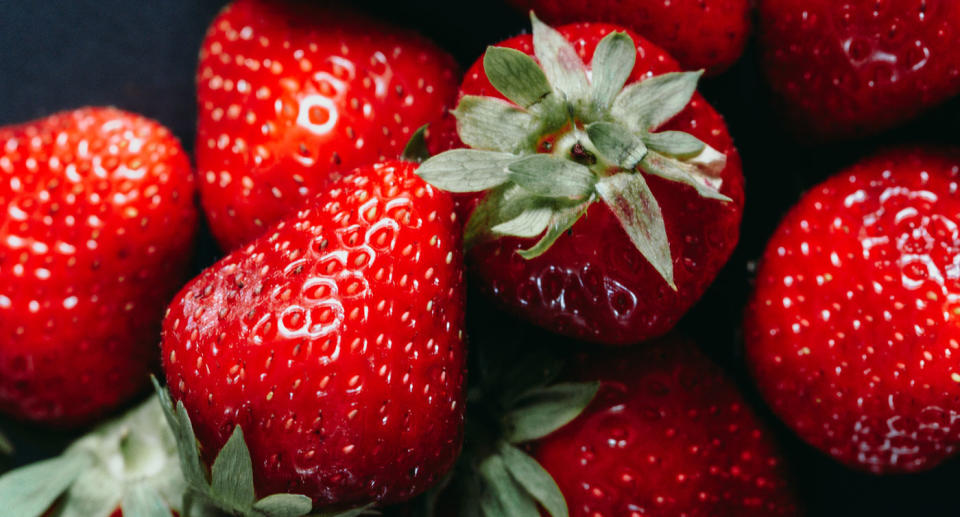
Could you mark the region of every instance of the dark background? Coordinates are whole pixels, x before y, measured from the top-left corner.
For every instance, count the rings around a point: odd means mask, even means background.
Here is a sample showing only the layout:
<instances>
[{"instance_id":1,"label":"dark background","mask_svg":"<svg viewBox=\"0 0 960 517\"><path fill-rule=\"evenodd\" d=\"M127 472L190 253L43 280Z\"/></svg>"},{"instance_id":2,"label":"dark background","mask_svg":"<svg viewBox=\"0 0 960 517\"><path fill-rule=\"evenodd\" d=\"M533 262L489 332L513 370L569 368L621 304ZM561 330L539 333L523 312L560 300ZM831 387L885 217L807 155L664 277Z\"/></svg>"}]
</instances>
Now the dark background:
<instances>
[{"instance_id":1,"label":"dark background","mask_svg":"<svg viewBox=\"0 0 960 517\"><path fill-rule=\"evenodd\" d=\"M960 480L960 461L950 462L933 471L917 475L879 477L848 471L799 441L768 413L756 395L743 368L740 329L741 312L750 289L750 267L785 211L810 187L872 150L912 142L955 143L960 129L960 101L952 102L900 129L861 142L818 146L801 144L781 130L756 63L756 49L752 44L739 64L722 76L705 80L700 87L705 96L725 116L742 155L747 183L747 199L740 246L712 288L681 325L712 357L727 368L776 431L792 463L807 511L811 516L890 515L958 515L960 500L955 494ZM112 0L28 1L0 0L0 125L25 121L58 111L86 105L113 105L153 117L171 128L191 151L195 130L193 77L197 52L206 27L225 0ZM454 3L447 0L414 0L406 2L360 2L362 8L401 25L416 27L454 54L465 68L489 45L523 30L529 22L496 0ZM0 426L19 448L16 456L6 466L24 464L55 453L76 436L25 427L0 419ZM209 236L202 236L196 268L209 264L218 254ZM474 302L473 310L489 310Z\"/></svg>"}]
</instances>

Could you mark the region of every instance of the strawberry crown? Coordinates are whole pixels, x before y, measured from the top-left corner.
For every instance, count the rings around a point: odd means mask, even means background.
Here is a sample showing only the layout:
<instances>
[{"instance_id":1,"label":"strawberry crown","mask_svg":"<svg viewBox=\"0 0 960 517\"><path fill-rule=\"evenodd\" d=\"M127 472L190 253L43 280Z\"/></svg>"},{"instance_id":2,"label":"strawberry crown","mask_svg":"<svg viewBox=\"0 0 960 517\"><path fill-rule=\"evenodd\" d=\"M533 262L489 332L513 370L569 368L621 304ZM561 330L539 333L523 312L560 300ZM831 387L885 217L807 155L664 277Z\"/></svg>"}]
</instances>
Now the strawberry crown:
<instances>
[{"instance_id":1,"label":"strawberry crown","mask_svg":"<svg viewBox=\"0 0 960 517\"><path fill-rule=\"evenodd\" d=\"M592 203L603 202L618 219L631 241L674 290L672 257L661 210L645 179L646 173L690 186L704 198L730 202L720 191L726 156L688 133L677 131L654 131L688 106L702 71L667 73L627 85L637 54L634 42L625 32L611 32L598 43L588 70L569 40L531 14L535 60L522 51L491 45L485 53L482 64L489 81L508 101L492 97L464 95L454 111L459 137L470 149L449 150L426 160L416 172L427 182L449 192L488 192L468 220L465 233L467 247L483 239L510 236L524 238L541 237L534 245L517 253L529 260L542 254L584 215Z\"/></svg>"}]
</instances>

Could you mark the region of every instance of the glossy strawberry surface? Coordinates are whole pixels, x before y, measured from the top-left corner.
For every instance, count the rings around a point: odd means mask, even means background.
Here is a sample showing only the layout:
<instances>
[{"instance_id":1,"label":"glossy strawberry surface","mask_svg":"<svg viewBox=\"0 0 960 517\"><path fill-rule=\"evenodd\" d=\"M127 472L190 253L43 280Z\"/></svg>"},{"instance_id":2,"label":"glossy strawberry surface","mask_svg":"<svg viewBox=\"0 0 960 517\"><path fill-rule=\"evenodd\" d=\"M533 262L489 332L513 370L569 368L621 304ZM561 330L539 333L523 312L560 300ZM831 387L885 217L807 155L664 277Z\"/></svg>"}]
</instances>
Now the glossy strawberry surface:
<instances>
[{"instance_id":1,"label":"glossy strawberry surface","mask_svg":"<svg viewBox=\"0 0 960 517\"><path fill-rule=\"evenodd\" d=\"M229 251L259 235L266 227L305 203L335 174L384 159L396 158L415 130L422 125L439 119L454 101L459 74L454 59L421 36L350 11L348 7L259 0L240 0L226 7L212 23L201 48L197 77L198 124L196 156L203 206L213 232L222 248Z\"/></svg>"},{"instance_id":2,"label":"glossy strawberry surface","mask_svg":"<svg viewBox=\"0 0 960 517\"><path fill-rule=\"evenodd\" d=\"M631 29L668 52L687 70L706 69L711 74L720 73L738 60L743 51L751 32L751 3L747 0L601 0L597 1L577 0L510 0L511 4L524 11L532 10L545 21L552 24L565 24L584 21L615 23Z\"/></svg>"},{"instance_id":3,"label":"glossy strawberry surface","mask_svg":"<svg viewBox=\"0 0 960 517\"><path fill-rule=\"evenodd\" d=\"M955 48L960 32L960 3L949 0L763 0L759 4L759 27L762 59L766 74L797 133L813 139L851 138L893 127L944 101L960 92L960 55Z\"/></svg>"},{"instance_id":4,"label":"glossy strawberry surface","mask_svg":"<svg viewBox=\"0 0 960 517\"><path fill-rule=\"evenodd\" d=\"M452 200L413 175L416 164L394 161L356 169L315 200L314 208L297 212L245 247L229 255L191 282L175 299L164 322L163 361L171 395L185 404L206 455L211 459L240 424L252 455L258 495L287 492L309 495L320 506L400 502L426 489L448 470L459 451L463 425L464 317L463 271Z\"/></svg>"},{"instance_id":5,"label":"glossy strawberry surface","mask_svg":"<svg viewBox=\"0 0 960 517\"><path fill-rule=\"evenodd\" d=\"M691 305L696 302L728 258L737 241L743 202L743 179L739 157L721 116L697 93L686 109L661 128L688 132L727 155L727 165L721 174L722 192L734 201L726 203L701 198L693 188L651 176L648 183L662 210L671 250L677 291L673 291L634 246L611 211L601 203L592 205L584 218L577 223L544 254L528 261L515 252L530 246L531 240L504 238L475 245L469 252L469 267L478 279L476 285L510 310L542 326L576 338L610 344L628 344L659 336L670 330ZM637 46L637 62L627 83L678 70L676 62L660 49L632 32L628 32ZM613 25L584 23L558 27L559 32L571 41L588 64L598 42L611 31L624 30ZM481 58L470 68L461 87L461 95L481 95L503 98L490 84L483 71ZM532 37L525 35L502 41L498 46L516 48L532 55ZM469 212L477 198L463 198L462 212ZM448 130L446 140L459 142L455 134Z\"/></svg>"},{"instance_id":6,"label":"glossy strawberry surface","mask_svg":"<svg viewBox=\"0 0 960 517\"><path fill-rule=\"evenodd\" d=\"M193 175L186 155L172 134L156 122L112 108L86 108L0 129L0 253L0 411L16 418L59 426L87 424L144 389L150 368L155 363L157 338L164 307L186 276L196 225Z\"/></svg>"},{"instance_id":7,"label":"glossy strawberry surface","mask_svg":"<svg viewBox=\"0 0 960 517\"><path fill-rule=\"evenodd\" d=\"M767 429L746 403L733 382L689 341L675 336L621 353L604 353L583 358L576 367L576 380L602 380L600 392L585 412L568 425L534 445L532 454L553 476L564 495L572 517L657 516L747 517L800 515L784 462Z\"/></svg>"},{"instance_id":8,"label":"glossy strawberry surface","mask_svg":"<svg viewBox=\"0 0 960 517\"><path fill-rule=\"evenodd\" d=\"M960 251L958 183L960 179L960 152L928 149L897 149L866 159L813 189L791 210L769 243L757 276L757 288L747 312L745 329L748 359L761 391L776 413L803 439L851 467L879 473L917 471L935 466L955 451L960 438L960 426L955 425L960 413L960 333L956 321L960 310Z\"/></svg>"}]
</instances>

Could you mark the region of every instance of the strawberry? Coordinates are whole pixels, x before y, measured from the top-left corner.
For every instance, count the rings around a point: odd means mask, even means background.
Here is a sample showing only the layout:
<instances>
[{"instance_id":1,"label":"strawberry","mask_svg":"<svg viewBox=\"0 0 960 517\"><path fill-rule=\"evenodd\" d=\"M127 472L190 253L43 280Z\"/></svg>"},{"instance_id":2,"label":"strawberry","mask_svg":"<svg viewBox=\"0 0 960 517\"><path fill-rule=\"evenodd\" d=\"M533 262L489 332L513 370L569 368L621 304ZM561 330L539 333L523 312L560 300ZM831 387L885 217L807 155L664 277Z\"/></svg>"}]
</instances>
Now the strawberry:
<instances>
[{"instance_id":1,"label":"strawberry","mask_svg":"<svg viewBox=\"0 0 960 517\"><path fill-rule=\"evenodd\" d=\"M799 515L797 501L784 461L769 431L746 403L734 383L687 339L672 335L651 344L626 350L576 356L565 376L568 382L533 388L518 397L500 398L515 401L511 407L493 414L494 418L469 418L468 433L480 422L500 422L501 427L486 435L493 446L483 450L484 434L468 434L463 460L447 492L434 505L436 516L458 515L453 510L458 496L462 514L483 517L537 515L536 504L553 517L640 516L766 517ZM537 373L527 369L526 378Z\"/></svg>"},{"instance_id":2,"label":"strawberry","mask_svg":"<svg viewBox=\"0 0 960 517\"><path fill-rule=\"evenodd\" d=\"M736 245L743 200L743 181L739 157L721 117L694 91L700 73L676 72L677 64L661 50L631 32L606 24L573 24L554 30L533 17L533 34L509 39L489 50L467 73L456 110L456 130L437 139L472 148L448 150L425 161L417 172L431 184L450 191L475 193L461 203L469 217L465 232L470 267L479 287L508 309L549 330L581 339L608 344L632 344L667 332L707 288Z\"/></svg>"},{"instance_id":3,"label":"strawberry","mask_svg":"<svg viewBox=\"0 0 960 517\"><path fill-rule=\"evenodd\" d=\"M152 120L111 108L85 108L14 126L0 128L0 205L4 206L0 241L0 412L25 420L57 426L75 426L91 422L145 388L156 354L156 342L164 307L186 275L196 227L193 176L187 157L172 133Z\"/></svg>"},{"instance_id":4,"label":"strawberry","mask_svg":"<svg viewBox=\"0 0 960 517\"><path fill-rule=\"evenodd\" d=\"M768 244L757 274L756 289L747 311L745 329L747 358L760 390L775 412L804 440L848 466L877 473L911 472L933 467L952 454L960 441L960 428L955 423L960 413L960 368L955 357L960 344L957 319L960 290L960 237L957 232L960 209L956 194L960 172L960 151L924 148L893 149L864 160L810 191L788 214Z\"/></svg>"},{"instance_id":5,"label":"strawberry","mask_svg":"<svg viewBox=\"0 0 960 517\"><path fill-rule=\"evenodd\" d=\"M246 246L230 254L189 283L173 300L164 323L162 350L164 370L173 399L181 401L209 464L215 451L240 447L227 440L242 430L249 453L257 493L290 492L307 495L321 508L400 502L422 492L448 470L459 452L463 421L464 338L463 333L464 299L459 237L451 198L414 176L415 162L392 161L360 168L336 182L313 202L313 207L295 213ZM217 464L213 464L213 489L217 488Z\"/></svg>"},{"instance_id":6,"label":"strawberry","mask_svg":"<svg viewBox=\"0 0 960 517\"><path fill-rule=\"evenodd\" d=\"M533 10L545 21L552 24L566 24L585 21L614 23L629 28L670 53L687 70L707 69L709 75L721 73L737 61L743 52L751 31L751 4L749 0L603 0L591 2L586 0L508 0L512 5L525 12Z\"/></svg>"},{"instance_id":7,"label":"strawberry","mask_svg":"<svg viewBox=\"0 0 960 517\"><path fill-rule=\"evenodd\" d=\"M796 132L806 138L827 140L858 137L893 127L916 116L960 92L960 55L954 47L960 32L960 3L952 0L860 0L841 2L830 0L760 0L758 29L764 69L778 100Z\"/></svg>"},{"instance_id":8,"label":"strawberry","mask_svg":"<svg viewBox=\"0 0 960 517\"><path fill-rule=\"evenodd\" d=\"M226 7L212 23L201 48L197 79L198 121L196 156L202 203L214 235L223 249L231 250L259 235L265 228L312 198L334 174L389 158L396 158L417 127L441 118L454 101L459 74L453 58L419 35L381 23L340 7L320 6L306 2L273 2L265 0L240 0Z\"/></svg>"}]
</instances>

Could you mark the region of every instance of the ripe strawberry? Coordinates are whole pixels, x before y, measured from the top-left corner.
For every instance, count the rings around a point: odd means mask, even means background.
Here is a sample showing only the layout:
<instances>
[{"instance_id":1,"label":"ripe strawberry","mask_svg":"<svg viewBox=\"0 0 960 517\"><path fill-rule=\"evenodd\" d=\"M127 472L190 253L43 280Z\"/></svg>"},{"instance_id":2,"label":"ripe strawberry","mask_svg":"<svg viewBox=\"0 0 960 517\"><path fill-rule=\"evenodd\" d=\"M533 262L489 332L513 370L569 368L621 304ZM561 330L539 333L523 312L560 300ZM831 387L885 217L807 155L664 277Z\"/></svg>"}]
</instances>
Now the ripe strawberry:
<instances>
[{"instance_id":1,"label":"ripe strawberry","mask_svg":"<svg viewBox=\"0 0 960 517\"><path fill-rule=\"evenodd\" d=\"M156 122L111 108L83 108L0 130L0 205L4 206L0 243L0 411L16 418L58 426L87 424L122 403L144 388L156 355L156 340L164 306L185 276L195 232L194 181L188 160L176 139Z\"/></svg>"},{"instance_id":2,"label":"ripe strawberry","mask_svg":"<svg viewBox=\"0 0 960 517\"><path fill-rule=\"evenodd\" d=\"M628 351L585 358L578 367L577 380L600 380L603 384L595 400L576 420L533 445L532 455L553 477L564 494L571 516L622 515L740 517L798 515L797 504L783 461L768 431L741 396L733 382L686 339L670 338Z\"/></svg>"},{"instance_id":3,"label":"ripe strawberry","mask_svg":"<svg viewBox=\"0 0 960 517\"><path fill-rule=\"evenodd\" d=\"M955 451L960 439L960 428L955 423L960 412L960 369L954 356L960 347L957 319L960 290L960 237L957 230L960 208L956 195L960 173L960 151L913 148L892 150L867 159L813 189L791 210L769 243L757 275L757 288L747 312L745 328L748 360L761 392L775 411L800 437L848 466L877 473L910 472L933 467Z\"/></svg>"},{"instance_id":4,"label":"ripe strawberry","mask_svg":"<svg viewBox=\"0 0 960 517\"><path fill-rule=\"evenodd\" d=\"M533 35L518 36L491 48L466 74L456 111L457 131L439 138L475 148L450 150L426 161L417 172L437 187L456 192L491 191L463 202L466 212L472 211L466 230L470 266L480 288L510 310L547 329L581 339L611 344L632 344L667 332L703 293L736 245L743 200L741 162L721 117L694 91L699 73L680 73L670 56L633 33L605 24L573 24L555 31L533 18ZM544 234L539 243L528 239Z\"/></svg>"},{"instance_id":5,"label":"ripe strawberry","mask_svg":"<svg viewBox=\"0 0 960 517\"><path fill-rule=\"evenodd\" d=\"M398 155L415 130L423 124L440 119L454 101L459 74L454 59L424 38L338 7L312 5L307 2L274 2L266 0L239 0L224 9L212 23L202 47L198 69L198 127L196 155L202 203L214 235L224 250L233 249L262 233L263 229L312 198L334 174Z\"/></svg>"},{"instance_id":6,"label":"ripe strawberry","mask_svg":"<svg viewBox=\"0 0 960 517\"><path fill-rule=\"evenodd\" d=\"M948 0L860 0L841 2L830 0L760 0L758 29L765 72L788 117L799 133L821 139L836 139L856 137L893 127L960 93L960 55L954 47L960 32L960 2Z\"/></svg>"},{"instance_id":7,"label":"ripe strawberry","mask_svg":"<svg viewBox=\"0 0 960 517\"><path fill-rule=\"evenodd\" d=\"M174 300L165 319L162 349L165 371L172 397L184 403L208 463L236 429L241 427L252 457L256 493L291 492L307 495L320 507L399 502L422 492L448 470L459 452L463 421L464 337L462 331L464 310L463 273L452 199L414 176L415 163L395 161L359 168L335 183L315 200L314 207L298 212L243 248L232 253L191 282Z\"/></svg>"},{"instance_id":8,"label":"ripe strawberry","mask_svg":"<svg viewBox=\"0 0 960 517\"><path fill-rule=\"evenodd\" d=\"M525 12L532 10L550 24L565 24L586 21L616 23L634 31L668 52L687 70L707 69L708 74L716 74L725 70L739 59L746 45L751 29L751 4L749 0L602 0L598 2L583 0L508 0L516 7Z\"/></svg>"}]
</instances>

